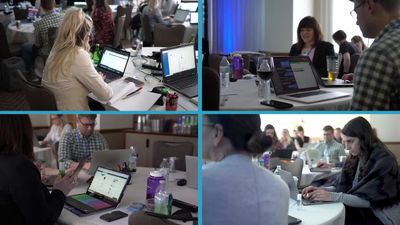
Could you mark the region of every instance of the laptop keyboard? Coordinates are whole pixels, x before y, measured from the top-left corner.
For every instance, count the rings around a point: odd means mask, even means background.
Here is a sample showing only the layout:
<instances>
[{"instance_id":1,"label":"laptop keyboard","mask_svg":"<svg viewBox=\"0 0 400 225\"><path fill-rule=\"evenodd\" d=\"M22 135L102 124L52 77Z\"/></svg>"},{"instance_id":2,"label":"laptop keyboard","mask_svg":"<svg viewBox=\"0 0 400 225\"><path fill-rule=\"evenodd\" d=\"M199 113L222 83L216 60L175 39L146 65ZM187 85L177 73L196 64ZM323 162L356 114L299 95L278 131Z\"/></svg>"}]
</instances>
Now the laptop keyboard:
<instances>
[{"instance_id":1,"label":"laptop keyboard","mask_svg":"<svg viewBox=\"0 0 400 225\"><path fill-rule=\"evenodd\" d=\"M72 198L73 197L69 197L66 199L66 203L69 205L86 213L90 212L94 209L88 206L89 205L84 204L79 201Z\"/></svg>"},{"instance_id":2,"label":"laptop keyboard","mask_svg":"<svg viewBox=\"0 0 400 225\"><path fill-rule=\"evenodd\" d=\"M313 96L318 95L325 94L329 93L329 92L321 90L316 91L303 93L294 94L290 95L287 96L298 98Z\"/></svg>"},{"instance_id":3,"label":"laptop keyboard","mask_svg":"<svg viewBox=\"0 0 400 225\"><path fill-rule=\"evenodd\" d=\"M197 77L187 77L189 78L180 79L170 83L170 85L171 85L179 89L181 89L191 87L197 85Z\"/></svg>"}]
</instances>

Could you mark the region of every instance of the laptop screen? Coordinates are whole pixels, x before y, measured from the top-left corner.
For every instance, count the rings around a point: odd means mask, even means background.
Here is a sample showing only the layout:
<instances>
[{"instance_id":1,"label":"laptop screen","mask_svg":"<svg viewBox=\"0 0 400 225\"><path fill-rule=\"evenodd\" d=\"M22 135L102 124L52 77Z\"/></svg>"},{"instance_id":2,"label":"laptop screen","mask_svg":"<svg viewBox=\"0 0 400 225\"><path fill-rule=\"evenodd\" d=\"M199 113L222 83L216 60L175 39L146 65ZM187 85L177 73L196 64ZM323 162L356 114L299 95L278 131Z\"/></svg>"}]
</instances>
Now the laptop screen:
<instances>
[{"instance_id":1,"label":"laptop screen","mask_svg":"<svg viewBox=\"0 0 400 225\"><path fill-rule=\"evenodd\" d=\"M189 45L185 45L162 50L162 63L163 73L166 79L167 78L171 77L175 74L178 74L185 71L192 70L196 68L194 48L194 47L193 43Z\"/></svg>"},{"instance_id":2,"label":"laptop screen","mask_svg":"<svg viewBox=\"0 0 400 225\"><path fill-rule=\"evenodd\" d=\"M187 10L177 9L177 10L174 16L174 20L178 22L185 22L186 19L189 13L189 11Z\"/></svg>"},{"instance_id":3,"label":"laptop screen","mask_svg":"<svg viewBox=\"0 0 400 225\"><path fill-rule=\"evenodd\" d=\"M113 200L117 202L121 196L122 192L123 192L129 178L129 175L111 170L99 167L95 174L92 182L88 189L89 194L92 193L101 195Z\"/></svg>"},{"instance_id":4,"label":"laptop screen","mask_svg":"<svg viewBox=\"0 0 400 225\"><path fill-rule=\"evenodd\" d=\"M293 93L301 91L314 90L319 88L311 63L307 57L274 57L274 64L277 72L273 75L272 80L275 90L277 95L284 94Z\"/></svg>"},{"instance_id":5,"label":"laptop screen","mask_svg":"<svg viewBox=\"0 0 400 225\"><path fill-rule=\"evenodd\" d=\"M118 74L122 76L124 74L127 63L129 59L129 52L125 53L123 52L119 52L112 49L106 47L104 50L100 61L98 67L112 72Z\"/></svg>"}]
</instances>

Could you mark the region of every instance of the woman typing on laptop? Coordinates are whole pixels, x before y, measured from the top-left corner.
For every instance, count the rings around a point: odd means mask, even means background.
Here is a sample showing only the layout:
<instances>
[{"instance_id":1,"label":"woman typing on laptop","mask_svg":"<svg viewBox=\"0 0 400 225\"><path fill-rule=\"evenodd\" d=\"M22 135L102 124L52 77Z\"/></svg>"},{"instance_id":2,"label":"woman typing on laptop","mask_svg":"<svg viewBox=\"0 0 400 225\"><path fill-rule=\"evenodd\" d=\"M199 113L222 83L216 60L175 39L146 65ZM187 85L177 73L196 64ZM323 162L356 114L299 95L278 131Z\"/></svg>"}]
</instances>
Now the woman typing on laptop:
<instances>
[{"instance_id":1,"label":"woman typing on laptop","mask_svg":"<svg viewBox=\"0 0 400 225\"><path fill-rule=\"evenodd\" d=\"M103 78L96 70L92 62L89 52L90 47L89 43L93 27L91 18L80 9L72 7L66 11L63 22L59 28L58 34L46 64L43 75L42 84L53 92L57 103L58 110L90 110L88 103L87 96L92 91L96 97L101 101L109 101L114 94L110 86L104 82Z\"/></svg>"},{"instance_id":2,"label":"woman typing on laptop","mask_svg":"<svg viewBox=\"0 0 400 225\"><path fill-rule=\"evenodd\" d=\"M305 188L302 193L304 198L316 201L327 201L342 202L345 206L346 212L345 225L362 224L369 224L373 225L388 224L396 225L400 224L400 181L399 168L395 157L379 139L374 133L371 126L368 121L361 117L357 117L346 124L342 131L342 141L350 152L350 156L346 161L339 179L335 187L319 188L312 186Z\"/></svg>"},{"instance_id":3,"label":"woman typing on laptop","mask_svg":"<svg viewBox=\"0 0 400 225\"><path fill-rule=\"evenodd\" d=\"M34 224L46 225L55 224L63 208L65 201L65 197L76 184L77 174L73 175L73 171L68 171L64 177L57 178L53 186L53 190L50 194L48 190L42 183L40 174L37 168L32 161L34 157L33 152L33 134L30 118L26 115L0 115L0 208L1 224L24 225L36 225Z\"/></svg>"}]
</instances>

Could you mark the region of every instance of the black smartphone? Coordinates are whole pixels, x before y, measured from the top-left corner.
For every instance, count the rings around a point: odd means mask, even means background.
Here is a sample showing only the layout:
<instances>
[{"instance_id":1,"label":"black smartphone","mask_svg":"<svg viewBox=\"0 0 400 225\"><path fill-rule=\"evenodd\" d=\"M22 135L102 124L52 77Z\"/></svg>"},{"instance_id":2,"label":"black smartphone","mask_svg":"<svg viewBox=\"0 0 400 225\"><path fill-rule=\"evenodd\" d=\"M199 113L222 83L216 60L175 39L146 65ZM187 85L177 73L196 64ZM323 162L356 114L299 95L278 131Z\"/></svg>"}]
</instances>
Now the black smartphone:
<instances>
[{"instance_id":1,"label":"black smartphone","mask_svg":"<svg viewBox=\"0 0 400 225\"><path fill-rule=\"evenodd\" d=\"M293 106L294 105L289 103L283 102L282 102L274 100L270 100L269 103L266 101L264 101L260 102L260 104L273 107L279 109L283 109L292 108Z\"/></svg>"},{"instance_id":2,"label":"black smartphone","mask_svg":"<svg viewBox=\"0 0 400 225\"><path fill-rule=\"evenodd\" d=\"M301 223L303 221L299 219L291 216L288 216L288 224L291 225L296 225Z\"/></svg>"},{"instance_id":3,"label":"black smartphone","mask_svg":"<svg viewBox=\"0 0 400 225\"><path fill-rule=\"evenodd\" d=\"M113 212L101 215L100 218L101 219L108 222L111 222L124 217L128 216L128 214L118 210L114 211Z\"/></svg>"}]
</instances>

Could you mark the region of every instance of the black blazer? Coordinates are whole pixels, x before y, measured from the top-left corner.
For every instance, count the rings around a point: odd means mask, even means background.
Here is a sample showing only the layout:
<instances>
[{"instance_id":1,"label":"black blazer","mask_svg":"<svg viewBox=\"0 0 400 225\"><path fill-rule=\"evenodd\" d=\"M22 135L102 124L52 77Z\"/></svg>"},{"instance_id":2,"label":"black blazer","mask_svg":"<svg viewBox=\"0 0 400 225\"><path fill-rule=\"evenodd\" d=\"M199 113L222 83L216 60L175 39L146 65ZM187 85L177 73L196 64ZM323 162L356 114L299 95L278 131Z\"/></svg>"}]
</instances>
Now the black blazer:
<instances>
[{"instance_id":1,"label":"black blazer","mask_svg":"<svg viewBox=\"0 0 400 225\"><path fill-rule=\"evenodd\" d=\"M312 61L314 66L320 77L327 77L327 71L326 56L331 56L335 55L334 48L333 44L323 41L321 41L316 44L314 56ZM299 48L298 44L294 44L291 48L289 55L292 56L296 56L301 55L302 48Z\"/></svg>"},{"instance_id":2,"label":"black blazer","mask_svg":"<svg viewBox=\"0 0 400 225\"><path fill-rule=\"evenodd\" d=\"M39 171L33 163L22 156L17 154L7 155L0 155L0 218L1 224L26 225L54 225L62 211L65 200L65 195L59 190L53 190L51 194L49 192L47 188L42 184Z\"/></svg>"}]
</instances>

